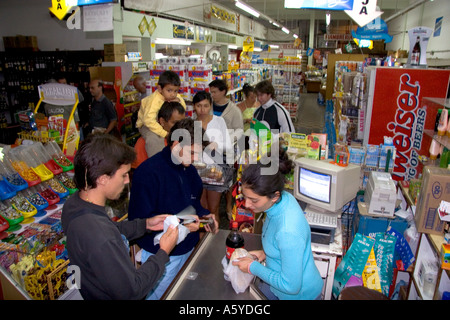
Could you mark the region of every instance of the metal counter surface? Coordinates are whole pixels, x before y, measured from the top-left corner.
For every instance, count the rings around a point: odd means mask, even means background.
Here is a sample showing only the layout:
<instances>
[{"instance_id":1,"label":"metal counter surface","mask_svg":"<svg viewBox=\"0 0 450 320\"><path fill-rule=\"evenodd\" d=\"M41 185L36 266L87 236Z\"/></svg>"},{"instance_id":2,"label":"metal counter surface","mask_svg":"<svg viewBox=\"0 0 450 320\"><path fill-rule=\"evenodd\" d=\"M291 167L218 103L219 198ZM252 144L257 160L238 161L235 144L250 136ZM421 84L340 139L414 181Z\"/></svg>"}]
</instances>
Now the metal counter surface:
<instances>
[{"instance_id":1,"label":"metal counter surface","mask_svg":"<svg viewBox=\"0 0 450 320\"><path fill-rule=\"evenodd\" d=\"M225 243L230 230L219 230L218 234L207 233L198 245L188 260L178 274L164 295L162 299L173 300L251 300L260 298L254 290L248 289L244 293L237 294L232 287L231 282L224 279L223 267L221 262L226 253ZM245 249L249 251L254 250L262 249L261 238L261 234L241 233L244 237L245 243Z\"/></svg>"}]
</instances>

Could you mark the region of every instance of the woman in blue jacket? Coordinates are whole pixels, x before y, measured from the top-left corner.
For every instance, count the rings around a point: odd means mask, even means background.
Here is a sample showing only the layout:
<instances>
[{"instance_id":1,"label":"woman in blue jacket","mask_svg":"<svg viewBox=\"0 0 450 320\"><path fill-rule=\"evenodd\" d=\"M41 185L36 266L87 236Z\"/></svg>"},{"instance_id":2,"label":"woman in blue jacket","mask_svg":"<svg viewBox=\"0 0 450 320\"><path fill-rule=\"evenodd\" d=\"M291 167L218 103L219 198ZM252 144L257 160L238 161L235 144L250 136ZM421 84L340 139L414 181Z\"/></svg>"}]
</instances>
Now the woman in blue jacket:
<instances>
[{"instance_id":1,"label":"woman in blue jacket","mask_svg":"<svg viewBox=\"0 0 450 320\"><path fill-rule=\"evenodd\" d=\"M269 299L292 300L300 299L309 300L320 299L323 285L323 281L315 264L311 248L311 239L310 228L302 210L297 201L290 193L283 191L285 182L284 174L291 172L293 164L283 152L280 156L278 171L274 174L264 174L263 169L269 166L260 163L250 164L242 173L242 190L245 200L245 206L256 213L265 212L266 216L262 232L262 242L263 250L249 252L258 257L258 262L246 257L232 263L238 266L241 271L250 273L262 279L262 285L261 289ZM265 266L260 263L265 260Z\"/></svg>"}]
</instances>

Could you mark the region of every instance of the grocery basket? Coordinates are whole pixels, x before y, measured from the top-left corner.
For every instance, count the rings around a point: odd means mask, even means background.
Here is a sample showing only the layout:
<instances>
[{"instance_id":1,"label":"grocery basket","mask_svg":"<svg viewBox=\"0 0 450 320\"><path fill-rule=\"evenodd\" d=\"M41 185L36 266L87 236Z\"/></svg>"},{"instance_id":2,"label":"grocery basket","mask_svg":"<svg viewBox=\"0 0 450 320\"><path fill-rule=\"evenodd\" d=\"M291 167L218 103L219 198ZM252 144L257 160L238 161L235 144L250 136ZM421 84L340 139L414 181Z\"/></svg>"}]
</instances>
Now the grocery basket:
<instances>
[{"instance_id":1,"label":"grocery basket","mask_svg":"<svg viewBox=\"0 0 450 320\"><path fill-rule=\"evenodd\" d=\"M197 169L198 173L202 180L205 189L219 192L223 192L229 190L234 182L236 178L236 171L234 167L226 164L212 164L200 166L195 164L194 165Z\"/></svg>"}]
</instances>

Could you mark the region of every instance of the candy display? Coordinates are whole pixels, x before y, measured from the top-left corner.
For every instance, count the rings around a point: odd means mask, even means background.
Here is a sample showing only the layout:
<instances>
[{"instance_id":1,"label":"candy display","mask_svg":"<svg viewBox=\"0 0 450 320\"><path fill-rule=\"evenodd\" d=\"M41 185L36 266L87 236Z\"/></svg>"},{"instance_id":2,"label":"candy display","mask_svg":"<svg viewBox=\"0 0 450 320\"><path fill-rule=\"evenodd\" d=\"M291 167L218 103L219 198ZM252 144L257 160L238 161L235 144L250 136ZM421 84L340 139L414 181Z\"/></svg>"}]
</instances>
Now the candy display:
<instances>
[{"instance_id":1,"label":"candy display","mask_svg":"<svg viewBox=\"0 0 450 320\"><path fill-rule=\"evenodd\" d=\"M73 163L69 161L62 151L61 150L56 142L52 141L49 141L45 146L45 148L49 154L50 154L53 159L63 170L63 172L69 171L73 169Z\"/></svg>"},{"instance_id":2,"label":"candy display","mask_svg":"<svg viewBox=\"0 0 450 320\"><path fill-rule=\"evenodd\" d=\"M8 161L2 162L4 161L0 161L0 173L4 179L5 183L7 184L17 192L18 191L28 188L28 184L27 183L12 167L9 163Z\"/></svg>"},{"instance_id":3,"label":"candy display","mask_svg":"<svg viewBox=\"0 0 450 320\"><path fill-rule=\"evenodd\" d=\"M32 299L39 300L51 300L56 299L67 290L66 282L67 276L66 270L69 262L61 225L61 210L57 210L37 223L34 222L28 225L19 234L11 233L0 242L0 265L11 274L11 276L17 283L21 287L27 292Z\"/></svg>"},{"instance_id":4,"label":"candy display","mask_svg":"<svg viewBox=\"0 0 450 320\"><path fill-rule=\"evenodd\" d=\"M28 219L35 215L37 213L37 209L21 194L17 194L17 195L10 199L6 200L6 202L11 204L14 209L20 213L21 213L24 218L24 219Z\"/></svg>"},{"instance_id":5,"label":"candy display","mask_svg":"<svg viewBox=\"0 0 450 320\"><path fill-rule=\"evenodd\" d=\"M69 196L69 191L55 178L53 178L47 181L47 182L50 187L60 198L60 199L66 197L68 194Z\"/></svg>"},{"instance_id":6,"label":"candy display","mask_svg":"<svg viewBox=\"0 0 450 320\"><path fill-rule=\"evenodd\" d=\"M69 194L73 194L77 189L74 182L73 181L66 173L62 173L57 176L56 176L58 180L69 192Z\"/></svg>"},{"instance_id":7,"label":"candy display","mask_svg":"<svg viewBox=\"0 0 450 320\"><path fill-rule=\"evenodd\" d=\"M35 187L32 187L21 192L23 193L23 194L32 205L39 211L43 210L49 206L49 203L40 195Z\"/></svg>"},{"instance_id":8,"label":"candy display","mask_svg":"<svg viewBox=\"0 0 450 320\"><path fill-rule=\"evenodd\" d=\"M59 202L60 200L60 198L45 182L40 184L35 187L40 195L48 202L49 206L53 205Z\"/></svg>"},{"instance_id":9,"label":"candy display","mask_svg":"<svg viewBox=\"0 0 450 320\"><path fill-rule=\"evenodd\" d=\"M8 199L12 197L16 194L16 189L15 191L14 187L9 184L0 176L0 200L3 200Z\"/></svg>"},{"instance_id":10,"label":"candy display","mask_svg":"<svg viewBox=\"0 0 450 320\"><path fill-rule=\"evenodd\" d=\"M9 203L5 204L0 202L0 215L8 222L10 227L9 227L8 231L14 231L20 229L20 226L17 225L24 220L24 219L23 215L14 209Z\"/></svg>"},{"instance_id":11,"label":"candy display","mask_svg":"<svg viewBox=\"0 0 450 320\"><path fill-rule=\"evenodd\" d=\"M21 158L20 153L20 147L12 149L4 156L9 161L11 165L18 174L27 182L29 187L40 183L41 179L23 159Z\"/></svg>"},{"instance_id":12,"label":"candy display","mask_svg":"<svg viewBox=\"0 0 450 320\"><path fill-rule=\"evenodd\" d=\"M47 151L44 146L41 142L37 142L30 146L29 145L30 150L39 162L44 164L54 175L57 175L63 172L63 169L55 162L51 156Z\"/></svg>"}]
</instances>

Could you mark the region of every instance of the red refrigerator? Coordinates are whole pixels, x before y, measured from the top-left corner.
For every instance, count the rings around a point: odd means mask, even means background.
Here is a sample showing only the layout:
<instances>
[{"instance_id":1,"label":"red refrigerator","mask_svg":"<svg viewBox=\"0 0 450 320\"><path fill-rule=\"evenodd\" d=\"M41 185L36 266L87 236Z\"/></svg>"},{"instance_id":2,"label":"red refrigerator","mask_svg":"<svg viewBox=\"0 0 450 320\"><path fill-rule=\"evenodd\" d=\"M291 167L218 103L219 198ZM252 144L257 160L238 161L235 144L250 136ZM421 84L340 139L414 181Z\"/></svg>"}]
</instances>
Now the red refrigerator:
<instances>
[{"instance_id":1,"label":"red refrigerator","mask_svg":"<svg viewBox=\"0 0 450 320\"><path fill-rule=\"evenodd\" d=\"M396 154L392 176L395 181L406 181L418 177L422 170L422 166L419 160L418 155L429 156L429 148L431 141L431 137L425 134L424 130L434 130L438 108L434 105L428 105L421 100L425 97L446 98L450 79L450 70L405 68L375 67L368 67L366 71L368 75L368 97L364 123L364 145L378 145L383 143L385 136L393 138L393 142L396 149Z\"/></svg>"}]
</instances>

